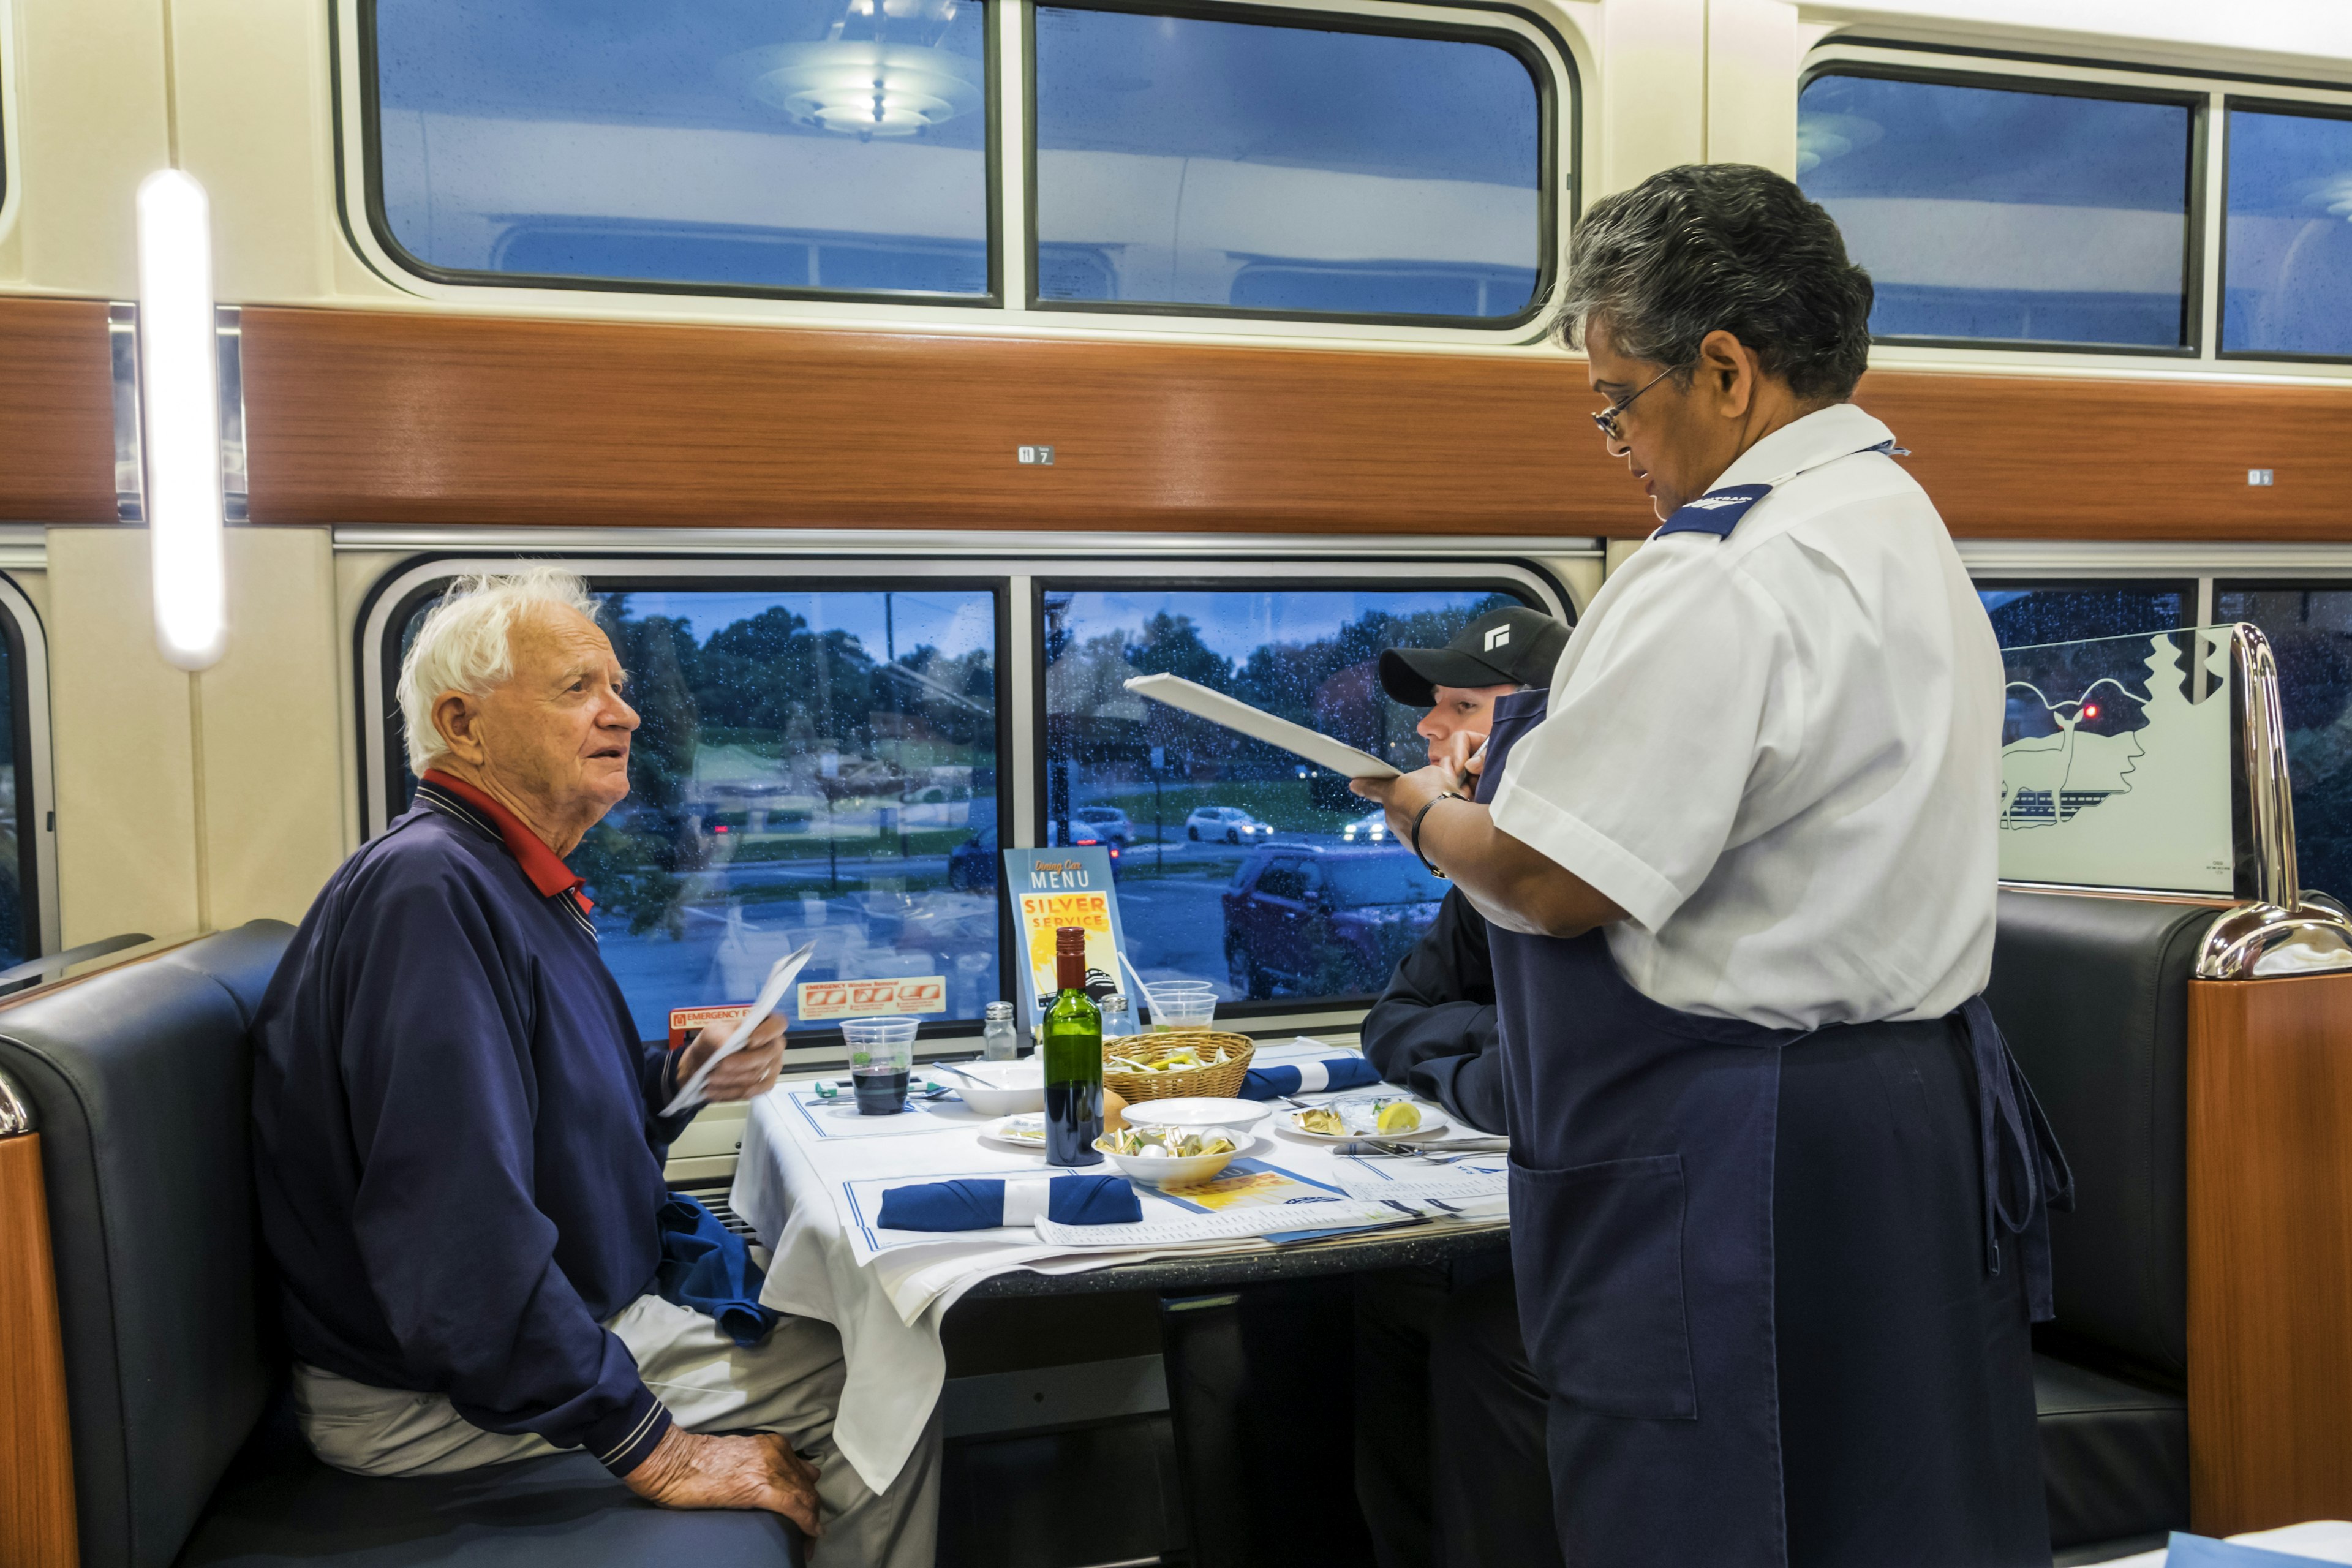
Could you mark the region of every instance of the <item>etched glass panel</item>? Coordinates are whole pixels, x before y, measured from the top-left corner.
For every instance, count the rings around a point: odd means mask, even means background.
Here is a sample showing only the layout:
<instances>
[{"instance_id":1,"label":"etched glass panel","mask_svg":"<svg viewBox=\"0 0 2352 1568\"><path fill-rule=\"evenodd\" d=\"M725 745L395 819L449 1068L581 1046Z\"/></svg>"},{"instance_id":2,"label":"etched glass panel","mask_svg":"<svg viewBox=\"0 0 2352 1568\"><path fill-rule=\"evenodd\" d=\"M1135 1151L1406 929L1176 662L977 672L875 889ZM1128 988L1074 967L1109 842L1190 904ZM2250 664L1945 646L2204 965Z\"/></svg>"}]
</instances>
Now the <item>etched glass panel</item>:
<instances>
[{"instance_id":1,"label":"etched glass panel","mask_svg":"<svg viewBox=\"0 0 2352 1568\"><path fill-rule=\"evenodd\" d=\"M2228 894L2234 886L2235 838L2231 802L2232 754L2227 628L2208 632L2177 631L2004 648L2006 691L2000 805L2000 875L2006 880ZM2189 649L2201 634L2208 641L2203 670L2197 669Z\"/></svg>"}]
</instances>

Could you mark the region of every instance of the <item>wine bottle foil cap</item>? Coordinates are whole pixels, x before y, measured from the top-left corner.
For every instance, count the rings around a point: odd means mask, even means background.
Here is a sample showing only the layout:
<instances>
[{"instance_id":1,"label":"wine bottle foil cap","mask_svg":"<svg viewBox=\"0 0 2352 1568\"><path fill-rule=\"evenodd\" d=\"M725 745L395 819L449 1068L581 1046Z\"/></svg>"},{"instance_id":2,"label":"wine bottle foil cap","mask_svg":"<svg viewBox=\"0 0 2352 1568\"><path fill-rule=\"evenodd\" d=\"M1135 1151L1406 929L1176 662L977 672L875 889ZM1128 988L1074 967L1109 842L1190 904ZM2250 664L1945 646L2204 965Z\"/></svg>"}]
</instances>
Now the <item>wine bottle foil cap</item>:
<instances>
[{"instance_id":1,"label":"wine bottle foil cap","mask_svg":"<svg viewBox=\"0 0 2352 1568\"><path fill-rule=\"evenodd\" d=\"M1086 946L1086 933L1084 929L1079 927L1062 927L1057 929L1056 939L1056 954L1084 954Z\"/></svg>"}]
</instances>

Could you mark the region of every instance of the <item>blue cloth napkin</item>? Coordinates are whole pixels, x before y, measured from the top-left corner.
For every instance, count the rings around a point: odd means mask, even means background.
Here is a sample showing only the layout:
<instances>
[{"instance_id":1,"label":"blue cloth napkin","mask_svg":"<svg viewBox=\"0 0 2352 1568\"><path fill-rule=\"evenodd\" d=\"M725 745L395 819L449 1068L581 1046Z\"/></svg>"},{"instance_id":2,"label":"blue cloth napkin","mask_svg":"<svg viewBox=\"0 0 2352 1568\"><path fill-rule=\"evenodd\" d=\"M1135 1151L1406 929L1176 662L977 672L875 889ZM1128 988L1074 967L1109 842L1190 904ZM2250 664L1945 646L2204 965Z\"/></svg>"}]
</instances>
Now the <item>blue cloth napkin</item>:
<instances>
[{"instance_id":1,"label":"blue cloth napkin","mask_svg":"<svg viewBox=\"0 0 2352 1568\"><path fill-rule=\"evenodd\" d=\"M892 1188L885 1192L877 1225L881 1228L923 1231L951 1231L998 1227L1004 1225L1008 1183L1002 1179L962 1179ZM1125 1177L1114 1175L1064 1175L1050 1179L1044 1215L1056 1224L1096 1225L1139 1222L1141 1215L1140 1201Z\"/></svg>"},{"instance_id":2,"label":"blue cloth napkin","mask_svg":"<svg viewBox=\"0 0 2352 1568\"><path fill-rule=\"evenodd\" d=\"M1307 1068L1322 1069L1323 1083L1307 1082L1315 1074L1302 1071L1301 1065L1283 1065L1246 1071L1239 1097L1253 1100L1263 1100L1306 1092L1355 1089L1371 1086L1381 1081L1375 1067L1361 1057L1342 1057L1303 1065Z\"/></svg>"},{"instance_id":3,"label":"blue cloth napkin","mask_svg":"<svg viewBox=\"0 0 2352 1568\"><path fill-rule=\"evenodd\" d=\"M740 1348L758 1345L768 1334L782 1314L759 1303L763 1272L751 1260L744 1237L726 1228L708 1209L690 1196L674 1192L659 1212L662 1256L655 1279L657 1291L666 1300L711 1317Z\"/></svg>"}]
</instances>

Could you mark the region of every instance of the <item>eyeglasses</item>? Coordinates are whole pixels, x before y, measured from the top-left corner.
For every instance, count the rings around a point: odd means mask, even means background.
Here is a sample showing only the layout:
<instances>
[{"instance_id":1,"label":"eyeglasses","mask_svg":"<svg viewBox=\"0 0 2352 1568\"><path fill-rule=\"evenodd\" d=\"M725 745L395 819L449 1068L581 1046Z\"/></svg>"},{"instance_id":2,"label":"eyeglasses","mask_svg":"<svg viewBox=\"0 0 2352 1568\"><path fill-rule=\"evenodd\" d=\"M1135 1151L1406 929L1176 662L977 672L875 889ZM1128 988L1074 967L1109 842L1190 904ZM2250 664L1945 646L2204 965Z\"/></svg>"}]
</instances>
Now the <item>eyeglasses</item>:
<instances>
[{"instance_id":1,"label":"eyeglasses","mask_svg":"<svg viewBox=\"0 0 2352 1568\"><path fill-rule=\"evenodd\" d=\"M1590 416L1604 437L1612 440L1622 440L1619 421L1622 413L1648 390L1683 367L1678 366L1668 369L1649 383L1606 408Z\"/></svg>"}]
</instances>

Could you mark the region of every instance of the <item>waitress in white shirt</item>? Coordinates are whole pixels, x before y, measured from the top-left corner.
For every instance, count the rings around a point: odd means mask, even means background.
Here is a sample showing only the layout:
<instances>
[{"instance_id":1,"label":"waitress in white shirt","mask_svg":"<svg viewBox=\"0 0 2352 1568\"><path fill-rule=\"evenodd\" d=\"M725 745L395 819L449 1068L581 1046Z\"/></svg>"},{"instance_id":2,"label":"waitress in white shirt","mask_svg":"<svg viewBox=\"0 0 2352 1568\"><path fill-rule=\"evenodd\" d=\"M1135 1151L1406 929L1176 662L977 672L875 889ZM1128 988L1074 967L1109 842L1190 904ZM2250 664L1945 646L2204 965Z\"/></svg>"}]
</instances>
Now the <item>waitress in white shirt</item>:
<instances>
[{"instance_id":1,"label":"waitress in white shirt","mask_svg":"<svg viewBox=\"0 0 2352 1568\"><path fill-rule=\"evenodd\" d=\"M1768 170L1720 164L1674 169L1596 204L1574 234L1567 329L1582 339L1611 454L1625 457L1664 524L1591 603L1562 657L1541 723L1496 721L1481 773L1502 778L1485 805L1445 766L1357 789L1384 803L1396 835L1454 880L1492 922L1512 1133L1513 1249L1527 1349L1549 1397L1549 1457L1565 1558L1573 1568L2046 1568L2050 1552L2030 1368L2029 1322L2051 1312L2046 1205L2071 1201L2071 1177L1982 1001L1994 933L2001 662L1986 616L1933 504L1895 460L1889 429L1847 401L1865 365L1872 289L1825 211Z\"/></svg>"}]
</instances>

